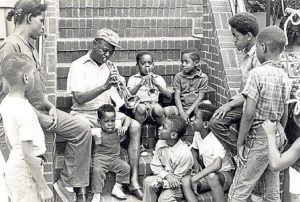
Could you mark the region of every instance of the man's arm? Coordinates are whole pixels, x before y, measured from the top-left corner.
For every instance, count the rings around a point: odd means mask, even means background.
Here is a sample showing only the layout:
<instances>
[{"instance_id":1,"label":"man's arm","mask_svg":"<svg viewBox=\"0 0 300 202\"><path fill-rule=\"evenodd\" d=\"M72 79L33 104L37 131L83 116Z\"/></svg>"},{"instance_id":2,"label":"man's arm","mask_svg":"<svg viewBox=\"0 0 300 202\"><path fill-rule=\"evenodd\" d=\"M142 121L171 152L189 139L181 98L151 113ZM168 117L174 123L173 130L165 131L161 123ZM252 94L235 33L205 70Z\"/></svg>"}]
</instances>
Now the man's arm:
<instances>
[{"instance_id":1,"label":"man's arm","mask_svg":"<svg viewBox=\"0 0 300 202\"><path fill-rule=\"evenodd\" d=\"M82 92L72 92L74 98L79 105L83 104L90 101L94 99L104 92L109 89L107 85L103 84L105 85L101 86L94 88L94 89Z\"/></svg>"}]
</instances>

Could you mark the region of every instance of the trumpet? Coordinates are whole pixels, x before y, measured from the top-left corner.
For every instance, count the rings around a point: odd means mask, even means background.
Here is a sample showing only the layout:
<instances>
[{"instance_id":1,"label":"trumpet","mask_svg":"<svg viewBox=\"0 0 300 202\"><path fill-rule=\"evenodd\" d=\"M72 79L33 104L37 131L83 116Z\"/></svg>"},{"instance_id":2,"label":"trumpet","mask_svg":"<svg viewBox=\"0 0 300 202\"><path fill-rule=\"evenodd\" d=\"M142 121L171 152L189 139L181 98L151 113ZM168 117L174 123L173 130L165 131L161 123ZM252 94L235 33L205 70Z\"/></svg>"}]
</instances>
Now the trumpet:
<instances>
[{"instance_id":1,"label":"trumpet","mask_svg":"<svg viewBox=\"0 0 300 202\"><path fill-rule=\"evenodd\" d=\"M131 95L130 91L127 89L126 84L122 81L121 77L117 68L111 61L107 60L106 63L106 64L110 70L110 71L115 70L117 73L118 74L110 79L112 79L117 83L117 87L116 87L118 92L122 99L124 99L125 103L125 107L129 109L133 109L138 106L138 105L140 102L140 98L136 96Z\"/></svg>"},{"instance_id":2,"label":"trumpet","mask_svg":"<svg viewBox=\"0 0 300 202\"><path fill-rule=\"evenodd\" d=\"M151 78L148 83L148 94L150 97L154 97L158 95L159 94L159 90L158 92L157 88L154 87L152 80L153 77L154 79L154 75L150 70L150 68L146 68L147 72L147 74L151 76Z\"/></svg>"}]
</instances>

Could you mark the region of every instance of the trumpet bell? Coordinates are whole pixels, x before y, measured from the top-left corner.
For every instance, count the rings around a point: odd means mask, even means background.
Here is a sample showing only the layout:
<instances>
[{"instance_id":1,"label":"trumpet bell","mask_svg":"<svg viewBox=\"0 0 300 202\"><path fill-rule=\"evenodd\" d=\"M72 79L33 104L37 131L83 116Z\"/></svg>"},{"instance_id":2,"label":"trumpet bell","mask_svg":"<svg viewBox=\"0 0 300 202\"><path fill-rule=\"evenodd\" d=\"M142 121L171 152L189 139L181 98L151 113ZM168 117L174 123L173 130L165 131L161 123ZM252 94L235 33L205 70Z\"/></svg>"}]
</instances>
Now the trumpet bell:
<instances>
[{"instance_id":1,"label":"trumpet bell","mask_svg":"<svg viewBox=\"0 0 300 202\"><path fill-rule=\"evenodd\" d=\"M133 109L137 107L140 102L140 98L136 96L132 96L128 98L125 100L125 107L129 109Z\"/></svg>"},{"instance_id":2,"label":"trumpet bell","mask_svg":"<svg viewBox=\"0 0 300 202\"><path fill-rule=\"evenodd\" d=\"M157 89L153 88L152 88L148 90L148 94L150 97L154 97L158 95L159 93Z\"/></svg>"}]
</instances>

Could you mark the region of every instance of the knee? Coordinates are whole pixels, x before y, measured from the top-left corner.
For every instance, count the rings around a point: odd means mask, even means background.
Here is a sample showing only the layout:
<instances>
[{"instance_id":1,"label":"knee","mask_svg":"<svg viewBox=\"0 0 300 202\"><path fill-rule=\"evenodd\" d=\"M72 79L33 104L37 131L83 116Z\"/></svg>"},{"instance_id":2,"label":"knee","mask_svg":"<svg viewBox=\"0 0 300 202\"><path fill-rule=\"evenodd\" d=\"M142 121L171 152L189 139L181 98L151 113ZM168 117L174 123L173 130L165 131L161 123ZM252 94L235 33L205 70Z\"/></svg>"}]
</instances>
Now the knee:
<instances>
[{"instance_id":1,"label":"knee","mask_svg":"<svg viewBox=\"0 0 300 202\"><path fill-rule=\"evenodd\" d=\"M172 109L171 109L167 107L163 108L163 111L166 117L168 117L172 115L173 114Z\"/></svg>"},{"instance_id":2,"label":"knee","mask_svg":"<svg viewBox=\"0 0 300 202\"><path fill-rule=\"evenodd\" d=\"M145 115L146 113L146 109L145 105L141 104L139 104L136 108L136 112L135 113L139 115Z\"/></svg>"},{"instance_id":3,"label":"knee","mask_svg":"<svg viewBox=\"0 0 300 202\"><path fill-rule=\"evenodd\" d=\"M82 121L81 121L77 123L77 129L78 131L82 131L82 133L87 135L90 136L91 136L91 129L90 125Z\"/></svg>"},{"instance_id":4,"label":"knee","mask_svg":"<svg viewBox=\"0 0 300 202\"><path fill-rule=\"evenodd\" d=\"M153 107L153 111L156 116L161 117L164 113L163 108L159 105L158 104Z\"/></svg>"},{"instance_id":5,"label":"knee","mask_svg":"<svg viewBox=\"0 0 300 202\"><path fill-rule=\"evenodd\" d=\"M130 130L131 135L130 133L131 136L132 134L132 131L134 135L139 137L140 136L141 124L137 121L133 119L131 119Z\"/></svg>"},{"instance_id":6,"label":"knee","mask_svg":"<svg viewBox=\"0 0 300 202\"><path fill-rule=\"evenodd\" d=\"M208 184L211 186L209 187L213 187L219 184L220 182L219 183L219 178L217 174L215 173L211 173L207 176Z\"/></svg>"},{"instance_id":7,"label":"knee","mask_svg":"<svg viewBox=\"0 0 300 202\"><path fill-rule=\"evenodd\" d=\"M96 166L94 165L92 169L92 170L93 175L100 176L104 176L102 175L106 176L105 175L104 171L101 166Z\"/></svg>"},{"instance_id":8,"label":"knee","mask_svg":"<svg viewBox=\"0 0 300 202\"><path fill-rule=\"evenodd\" d=\"M144 189L147 188L151 187L153 181L151 177L146 177L144 180Z\"/></svg>"}]
</instances>

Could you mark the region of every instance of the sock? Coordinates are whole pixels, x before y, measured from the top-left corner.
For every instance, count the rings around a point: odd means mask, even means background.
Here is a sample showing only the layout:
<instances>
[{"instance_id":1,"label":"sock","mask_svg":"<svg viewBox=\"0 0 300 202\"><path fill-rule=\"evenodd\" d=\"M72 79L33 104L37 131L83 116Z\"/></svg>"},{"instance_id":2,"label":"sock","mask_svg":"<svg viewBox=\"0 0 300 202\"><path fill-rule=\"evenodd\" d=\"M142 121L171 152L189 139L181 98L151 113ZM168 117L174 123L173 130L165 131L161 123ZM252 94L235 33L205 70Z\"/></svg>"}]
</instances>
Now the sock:
<instances>
[{"instance_id":1,"label":"sock","mask_svg":"<svg viewBox=\"0 0 300 202\"><path fill-rule=\"evenodd\" d=\"M99 202L101 198L101 194L99 193L94 193L92 200L92 202Z\"/></svg>"},{"instance_id":2,"label":"sock","mask_svg":"<svg viewBox=\"0 0 300 202\"><path fill-rule=\"evenodd\" d=\"M68 192L74 192L74 191L73 187L65 187Z\"/></svg>"},{"instance_id":3,"label":"sock","mask_svg":"<svg viewBox=\"0 0 300 202\"><path fill-rule=\"evenodd\" d=\"M121 184L117 182L116 182L114 186L121 188L122 186L122 184Z\"/></svg>"}]
</instances>

